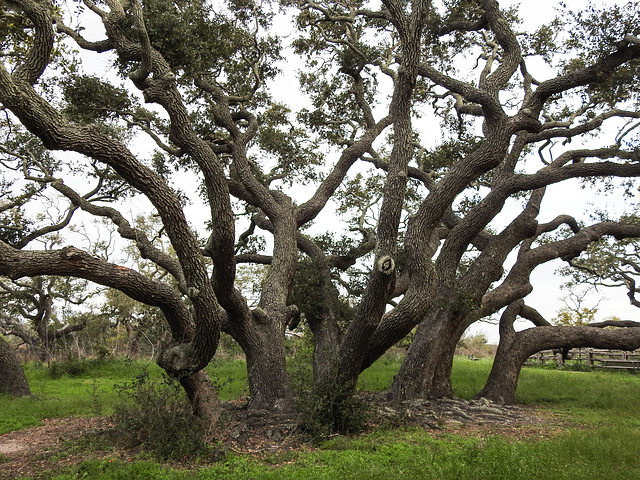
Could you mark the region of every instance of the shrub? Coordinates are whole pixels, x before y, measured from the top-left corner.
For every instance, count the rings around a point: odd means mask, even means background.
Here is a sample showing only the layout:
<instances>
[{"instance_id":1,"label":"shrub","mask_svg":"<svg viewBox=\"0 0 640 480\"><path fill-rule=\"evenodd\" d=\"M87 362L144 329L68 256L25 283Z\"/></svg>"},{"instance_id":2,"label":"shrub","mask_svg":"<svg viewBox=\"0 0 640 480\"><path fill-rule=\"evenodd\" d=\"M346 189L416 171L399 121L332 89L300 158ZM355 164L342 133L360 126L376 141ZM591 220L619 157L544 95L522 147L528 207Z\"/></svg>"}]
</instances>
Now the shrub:
<instances>
[{"instance_id":1,"label":"shrub","mask_svg":"<svg viewBox=\"0 0 640 480\"><path fill-rule=\"evenodd\" d=\"M311 387L312 375L311 362L300 358L292 375L292 387L298 403L300 429L315 439L328 437L331 433L348 434L354 434L360 432L365 428L370 412L369 406L367 402L354 396L355 389L350 386L337 386L333 381L320 381Z\"/></svg>"},{"instance_id":2,"label":"shrub","mask_svg":"<svg viewBox=\"0 0 640 480\"><path fill-rule=\"evenodd\" d=\"M69 356L68 358L61 360L51 362L46 373L53 379L58 379L66 375L70 377L79 377L85 375L89 369L90 365L88 360L82 359L74 356Z\"/></svg>"},{"instance_id":3,"label":"shrub","mask_svg":"<svg viewBox=\"0 0 640 480\"><path fill-rule=\"evenodd\" d=\"M310 392L300 397L299 402L299 424L300 428L314 438L324 438L333 433L337 433L346 435L358 433L364 430L370 413L369 404L364 400L354 396L354 389L349 387L339 387L334 384L327 385L319 384Z\"/></svg>"},{"instance_id":4,"label":"shrub","mask_svg":"<svg viewBox=\"0 0 640 480\"><path fill-rule=\"evenodd\" d=\"M129 384L115 386L118 392L119 401L115 408L112 418L119 441L124 442L127 447L140 446L160 459L166 460L179 458L200 456L211 453L211 446L207 443L205 430L192 413L191 407L178 382L166 376L158 379L151 379L146 368Z\"/></svg>"},{"instance_id":5,"label":"shrub","mask_svg":"<svg viewBox=\"0 0 640 480\"><path fill-rule=\"evenodd\" d=\"M327 380L314 382L314 377L312 364L313 346L310 334L300 340L295 356L289 364L289 376L292 390L296 399L299 413L298 422L299 428L314 439L324 438L334 433L345 434L353 434L363 431L370 415L370 409L367 402L354 396L355 390L352 386L338 386L331 379L338 375L326 375Z\"/></svg>"},{"instance_id":6,"label":"shrub","mask_svg":"<svg viewBox=\"0 0 640 480\"><path fill-rule=\"evenodd\" d=\"M47 373L50 378L55 379L59 379L65 375L71 378L94 376L100 376L104 374L105 368L110 367L117 371L121 371L124 365L131 365L131 362L123 362L117 358L109 357L84 358L80 358L74 355L70 355L65 358L51 362L47 368Z\"/></svg>"}]
</instances>

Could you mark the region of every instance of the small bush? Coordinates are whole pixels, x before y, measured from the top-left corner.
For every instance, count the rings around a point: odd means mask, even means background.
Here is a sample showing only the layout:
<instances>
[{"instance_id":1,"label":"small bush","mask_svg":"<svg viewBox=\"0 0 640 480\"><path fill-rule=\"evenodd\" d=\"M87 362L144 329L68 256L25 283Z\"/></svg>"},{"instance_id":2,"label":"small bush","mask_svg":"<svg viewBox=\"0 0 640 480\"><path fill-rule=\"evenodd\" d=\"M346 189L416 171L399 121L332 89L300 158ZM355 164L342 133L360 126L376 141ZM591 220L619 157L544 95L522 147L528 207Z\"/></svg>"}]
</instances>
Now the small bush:
<instances>
[{"instance_id":1,"label":"small bush","mask_svg":"<svg viewBox=\"0 0 640 480\"><path fill-rule=\"evenodd\" d=\"M370 414L370 409L367 402L354 396L354 389L348 386L338 386L332 383L320 383L311 391L303 392L298 398L300 428L314 438L324 438L333 433L337 433L346 435L358 433L364 430Z\"/></svg>"},{"instance_id":2,"label":"small bush","mask_svg":"<svg viewBox=\"0 0 640 480\"><path fill-rule=\"evenodd\" d=\"M66 375L70 377L79 377L85 375L88 371L90 367L88 360L80 359L77 357L68 357L67 359L52 362L48 368L48 375L53 379L58 379Z\"/></svg>"},{"instance_id":3,"label":"small bush","mask_svg":"<svg viewBox=\"0 0 640 480\"><path fill-rule=\"evenodd\" d=\"M331 379L338 375L326 375L327 381L314 381L314 377L312 364L313 346L311 342L303 340L300 344L295 356L289 364L289 376L292 390L296 398L299 414L298 421L300 429L315 439L325 438L334 433L348 435L363 432L370 414L370 409L367 402L354 396L355 390L352 386L338 386Z\"/></svg>"},{"instance_id":4,"label":"small bush","mask_svg":"<svg viewBox=\"0 0 640 480\"><path fill-rule=\"evenodd\" d=\"M201 456L211 452L211 446L207 443L205 430L194 416L188 401L179 383L166 376L160 379L151 379L145 368L132 383L117 386L119 402L116 406L112 417L118 438L128 447L140 446L162 460Z\"/></svg>"}]
</instances>

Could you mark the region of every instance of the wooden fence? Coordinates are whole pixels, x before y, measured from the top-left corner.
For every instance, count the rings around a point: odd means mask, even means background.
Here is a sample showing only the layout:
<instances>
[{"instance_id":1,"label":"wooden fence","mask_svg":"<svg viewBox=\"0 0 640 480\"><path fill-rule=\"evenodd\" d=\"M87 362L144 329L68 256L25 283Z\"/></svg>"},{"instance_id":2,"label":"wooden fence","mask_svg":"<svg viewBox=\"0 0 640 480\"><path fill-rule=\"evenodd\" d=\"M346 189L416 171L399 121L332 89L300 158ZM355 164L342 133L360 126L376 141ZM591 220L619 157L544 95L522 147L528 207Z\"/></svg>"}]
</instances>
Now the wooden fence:
<instances>
[{"instance_id":1,"label":"wooden fence","mask_svg":"<svg viewBox=\"0 0 640 480\"><path fill-rule=\"evenodd\" d=\"M564 366L568 362L592 368L619 369L634 371L640 370L640 350L632 351L612 350L608 350L588 348L581 348L579 349L571 349L567 354L563 355L562 351L557 351L547 350L539 352L527 359L524 365L540 365L550 362L555 362L558 367Z\"/></svg>"}]
</instances>

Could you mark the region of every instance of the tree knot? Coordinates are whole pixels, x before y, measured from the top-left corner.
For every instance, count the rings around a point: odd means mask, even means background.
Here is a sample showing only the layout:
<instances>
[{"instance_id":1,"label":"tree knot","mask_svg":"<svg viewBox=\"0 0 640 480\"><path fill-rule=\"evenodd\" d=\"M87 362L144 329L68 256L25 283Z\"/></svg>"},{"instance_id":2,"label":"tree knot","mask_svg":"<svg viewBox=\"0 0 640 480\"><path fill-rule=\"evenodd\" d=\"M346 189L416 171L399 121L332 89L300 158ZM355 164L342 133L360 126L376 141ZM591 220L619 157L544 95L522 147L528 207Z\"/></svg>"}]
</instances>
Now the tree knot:
<instances>
[{"instance_id":1,"label":"tree knot","mask_svg":"<svg viewBox=\"0 0 640 480\"><path fill-rule=\"evenodd\" d=\"M263 325L265 325L269 324L270 320L270 316L269 315L265 310L260 307L256 307L252 312L255 320L259 323Z\"/></svg>"},{"instance_id":2,"label":"tree knot","mask_svg":"<svg viewBox=\"0 0 640 480\"><path fill-rule=\"evenodd\" d=\"M385 255L379 259L376 263L376 267L378 271L386 275L391 275L395 270L395 262L391 256Z\"/></svg>"},{"instance_id":3,"label":"tree knot","mask_svg":"<svg viewBox=\"0 0 640 480\"><path fill-rule=\"evenodd\" d=\"M82 251L72 246L67 246L69 247L65 247L62 251L63 255L68 259L73 259L78 257L82 255Z\"/></svg>"}]
</instances>

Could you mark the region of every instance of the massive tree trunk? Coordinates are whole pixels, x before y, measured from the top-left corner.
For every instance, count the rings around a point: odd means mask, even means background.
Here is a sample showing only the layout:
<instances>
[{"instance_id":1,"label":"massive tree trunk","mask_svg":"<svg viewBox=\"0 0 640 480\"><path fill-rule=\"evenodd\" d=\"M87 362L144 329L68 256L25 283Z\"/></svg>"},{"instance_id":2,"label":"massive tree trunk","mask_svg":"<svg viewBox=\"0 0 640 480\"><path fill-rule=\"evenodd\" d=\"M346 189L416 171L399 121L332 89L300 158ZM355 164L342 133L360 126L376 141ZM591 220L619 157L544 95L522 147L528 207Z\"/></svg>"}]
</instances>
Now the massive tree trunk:
<instances>
[{"instance_id":1,"label":"massive tree trunk","mask_svg":"<svg viewBox=\"0 0 640 480\"><path fill-rule=\"evenodd\" d=\"M419 325L411 345L398 373L395 377L389 391L389 396L396 400L406 400L420 398L428 398L436 394L440 396L448 396L447 392L443 393L443 388L434 389L434 380L441 361L446 358L448 341L456 331L457 321L457 316L444 309L436 309L429 313Z\"/></svg>"},{"instance_id":2,"label":"massive tree trunk","mask_svg":"<svg viewBox=\"0 0 640 480\"><path fill-rule=\"evenodd\" d=\"M286 355L284 343L284 335L287 316L277 319L273 318L259 307L251 312L247 307L243 313L238 308L235 313L242 314L242 318L231 319L223 324L224 331L233 337L245 353L250 397L249 408L282 411L291 411L294 407L286 366Z\"/></svg>"},{"instance_id":3,"label":"massive tree trunk","mask_svg":"<svg viewBox=\"0 0 640 480\"><path fill-rule=\"evenodd\" d=\"M624 328L609 330L588 326L550 326L534 327L518 332L513 329L513 322L524 306L523 301L512 303L505 311L501 319L501 338L490 375L485 386L478 396L502 404L510 404L514 402L518 379L521 368L528 357L539 351L549 349L588 347L633 350L640 348L640 327Z\"/></svg>"},{"instance_id":4,"label":"massive tree trunk","mask_svg":"<svg viewBox=\"0 0 640 480\"><path fill-rule=\"evenodd\" d=\"M231 318L223 324L224 330L233 337L245 353L250 397L249 409L263 409L279 411L288 411L294 408L286 367L286 359L284 343L284 332L290 316L283 312L282 316L270 316L263 309L259 307L251 311L241 297L236 295L236 303L229 302L228 306L235 311L237 317Z\"/></svg>"},{"instance_id":5,"label":"massive tree trunk","mask_svg":"<svg viewBox=\"0 0 640 480\"><path fill-rule=\"evenodd\" d=\"M236 338L246 354L249 385L251 397L250 408L280 411L288 411L294 408L286 367L286 354L284 346L285 329L298 312L298 307L287 305L293 285L298 255L296 238L297 230L292 200L280 192L271 192L271 196L278 201L274 206L272 230L274 237L273 253L269 269L265 279L258 307L253 310L250 318L246 316L241 317L244 325L239 326L243 338Z\"/></svg>"},{"instance_id":6,"label":"massive tree trunk","mask_svg":"<svg viewBox=\"0 0 640 480\"><path fill-rule=\"evenodd\" d=\"M474 322L469 316L461 316L455 329L447 340L440 359L437 366L432 383L431 392L431 396L435 398L440 398L453 397L453 390L451 380L452 369L456 349L460 340L469 326Z\"/></svg>"},{"instance_id":7,"label":"massive tree trunk","mask_svg":"<svg viewBox=\"0 0 640 480\"><path fill-rule=\"evenodd\" d=\"M10 345L0 336L0 393L7 394L14 396L26 396L31 394L27 380L22 367L19 361L14 354Z\"/></svg>"},{"instance_id":8,"label":"massive tree trunk","mask_svg":"<svg viewBox=\"0 0 640 480\"><path fill-rule=\"evenodd\" d=\"M264 324L257 324L253 326L251 335L242 341L241 345L246 355L248 383L251 398L249 408L254 409L263 409L279 411L289 411L293 409L293 402L286 367L286 359L283 339L284 335L284 328L272 322Z\"/></svg>"},{"instance_id":9,"label":"massive tree trunk","mask_svg":"<svg viewBox=\"0 0 640 480\"><path fill-rule=\"evenodd\" d=\"M314 340L313 363L313 374L316 379L320 378L331 366L338 352L338 348L341 335L340 329L331 312L327 311L321 318L314 321L308 318L309 324L312 331Z\"/></svg>"},{"instance_id":10,"label":"massive tree trunk","mask_svg":"<svg viewBox=\"0 0 640 480\"><path fill-rule=\"evenodd\" d=\"M461 337L461 325L457 326L450 336L446 339L440 355L439 361L437 361L435 370L431 384L430 393L430 397L435 398L450 398L454 396L451 381L451 376L455 352L458 342ZM465 328L462 328L463 333Z\"/></svg>"}]
</instances>

